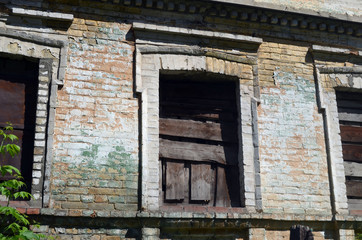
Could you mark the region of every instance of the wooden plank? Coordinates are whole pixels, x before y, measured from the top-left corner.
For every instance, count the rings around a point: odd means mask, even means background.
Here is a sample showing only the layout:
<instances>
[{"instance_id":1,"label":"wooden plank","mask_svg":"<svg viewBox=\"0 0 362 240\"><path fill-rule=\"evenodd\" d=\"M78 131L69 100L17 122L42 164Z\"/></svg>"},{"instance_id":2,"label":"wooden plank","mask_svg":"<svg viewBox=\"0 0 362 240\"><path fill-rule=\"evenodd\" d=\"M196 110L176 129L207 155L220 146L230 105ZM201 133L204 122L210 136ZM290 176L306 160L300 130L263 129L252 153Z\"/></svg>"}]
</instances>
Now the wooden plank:
<instances>
[{"instance_id":1,"label":"wooden plank","mask_svg":"<svg viewBox=\"0 0 362 240\"><path fill-rule=\"evenodd\" d=\"M346 144L342 144L343 154L343 159L346 160L361 162L362 162L362 145L356 145Z\"/></svg>"},{"instance_id":2,"label":"wooden plank","mask_svg":"<svg viewBox=\"0 0 362 240\"><path fill-rule=\"evenodd\" d=\"M240 176L239 171L239 167L237 166L228 166L225 168L226 180L229 194L230 202L231 207L241 207L240 192L240 183L239 178Z\"/></svg>"},{"instance_id":3,"label":"wooden plank","mask_svg":"<svg viewBox=\"0 0 362 240\"><path fill-rule=\"evenodd\" d=\"M225 112L218 110L197 109L187 108L180 106L175 105L173 106L167 106L161 105L161 108L160 117L168 118L169 117L176 117L181 118L199 120L197 119L216 121L222 120L236 122L234 121L238 118L237 117L234 113L230 112Z\"/></svg>"},{"instance_id":4,"label":"wooden plank","mask_svg":"<svg viewBox=\"0 0 362 240\"><path fill-rule=\"evenodd\" d=\"M0 107L1 105L0 123L1 127L5 126L6 122L10 122L15 126L13 127L24 129L25 109L25 84L21 83L3 80L0 80Z\"/></svg>"},{"instance_id":5,"label":"wooden plank","mask_svg":"<svg viewBox=\"0 0 362 240\"><path fill-rule=\"evenodd\" d=\"M346 180L347 196L348 197L362 198L362 181L352 180Z\"/></svg>"},{"instance_id":6,"label":"wooden plank","mask_svg":"<svg viewBox=\"0 0 362 240\"><path fill-rule=\"evenodd\" d=\"M183 200L184 198L184 187L185 183L184 174L184 163L180 163L167 161L166 164L166 190L165 199L168 200Z\"/></svg>"},{"instance_id":7,"label":"wooden plank","mask_svg":"<svg viewBox=\"0 0 362 240\"><path fill-rule=\"evenodd\" d=\"M357 92L344 92L338 91L337 90L336 95L338 101L342 100L355 101L360 101L358 102L362 101L361 93Z\"/></svg>"},{"instance_id":8,"label":"wooden plank","mask_svg":"<svg viewBox=\"0 0 362 240\"><path fill-rule=\"evenodd\" d=\"M230 201L227 183L225 171L225 169L221 167L218 167L217 170L217 177L216 181L217 181L215 204L215 206L228 207L230 207Z\"/></svg>"},{"instance_id":9,"label":"wooden plank","mask_svg":"<svg viewBox=\"0 0 362 240\"><path fill-rule=\"evenodd\" d=\"M352 113L340 112L338 113L339 119L339 121L343 121L356 122L362 122L362 114L356 113Z\"/></svg>"},{"instance_id":10,"label":"wooden plank","mask_svg":"<svg viewBox=\"0 0 362 240\"><path fill-rule=\"evenodd\" d=\"M235 99L235 82L227 82L223 81L215 82L205 82L184 80L182 81L164 81L161 78L160 82L161 90L161 95L160 93L161 98L188 98L211 99L215 98L216 95L218 99Z\"/></svg>"},{"instance_id":11,"label":"wooden plank","mask_svg":"<svg viewBox=\"0 0 362 240\"><path fill-rule=\"evenodd\" d=\"M211 166L210 164L191 164L191 198L189 198L193 201L202 201L209 202L211 199L211 184L212 186L211 177L212 173Z\"/></svg>"},{"instance_id":12,"label":"wooden plank","mask_svg":"<svg viewBox=\"0 0 362 240\"><path fill-rule=\"evenodd\" d=\"M344 100L338 100L337 102L337 106L340 108L344 108L357 109L362 109L362 100L358 101Z\"/></svg>"},{"instance_id":13,"label":"wooden plank","mask_svg":"<svg viewBox=\"0 0 362 240\"><path fill-rule=\"evenodd\" d=\"M362 199L348 199L348 206L349 210L362 210Z\"/></svg>"},{"instance_id":14,"label":"wooden plank","mask_svg":"<svg viewBox=\"0 0 362 240\"><path fill-rule=\"evenodd\" d=\"M182 137L194 138L212 140L216 141L220 141L237 142L237 132L234 128L233 124L224 124L209 122L203 122L190 120L170 119L159 119L160 126L159 130L161 135L177 136Z\"/></svg>"},{"instance_id":15,"label":"wooden plank","mask_svg":"<svg viewBox=\"0 0 362 240\"><path fill-rule=\"evenodd\" d=\"M184 98L177 98L167 99L166 101L162 101L162 105L177 106L183 106L188 108L205 109L218 109L231 110L233 109L235 104L234 101L228 100L221 100L214 97L215 98L209 99L204 99Z\"/></svg>"},{"instance_id":16,"label":"wooden plank","mask_svg":"<svg viewBox=\"0 0 362 240\"><path fill-rule=\"evenodd\" d=\"M351 142L362 143L362 126L352 126L340 125L341 136L341 140L345 142Z\"/></svg>"},{"instance_id":17,"label":"wooden plank","mask_svg":"<svg viewBox=\"0 0 362 240\"><path fill-rule=\"evenodd\" d=\"M231 164L237 163L237 147L226 147L218 145L212 145L186 142L174 141L164 139L160 139L160 157L174 159L196 161L214 161L222 164L226 164L227 162Z\"/></svg>"},{"instance_id":18,"label":"wooden plank","mask_svg":"<svg viewBox=\"0 0 362 240\"><path fill-rule=\"evenodd\" d=\"M350 162L344 161L345 176L346 175L348 177L362 177L362 163Z\"/></svg>"}]
</instances>

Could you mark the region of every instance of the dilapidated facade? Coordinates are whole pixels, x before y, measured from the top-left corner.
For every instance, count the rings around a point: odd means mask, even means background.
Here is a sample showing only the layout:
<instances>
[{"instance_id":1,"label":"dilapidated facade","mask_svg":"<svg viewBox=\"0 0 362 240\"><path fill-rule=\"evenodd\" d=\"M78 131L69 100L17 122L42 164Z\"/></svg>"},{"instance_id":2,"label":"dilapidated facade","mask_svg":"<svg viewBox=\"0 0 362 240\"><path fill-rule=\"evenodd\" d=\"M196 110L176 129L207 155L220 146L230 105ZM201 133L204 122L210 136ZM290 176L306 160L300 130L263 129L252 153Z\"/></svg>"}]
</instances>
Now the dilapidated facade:
<instances>
[{"instance_id":1,"label":"dilapidated facade","mask_svg":"<svg viewBox=\"0 0 362 240\"><path fill-rule=\"evenodd\" d=\"M22 140L23 153L14 164L21 168L34 200L12 202L13 206L37 219L42 224L36 231L67 239L288 239L291 225L301 224L313 228L314 239L353 239L362 229L362 9L360 0L337 1L263 0L203 1L153 0L0 0L0 78L1 124L11 120Z\"/></svg>"}]
</instances>

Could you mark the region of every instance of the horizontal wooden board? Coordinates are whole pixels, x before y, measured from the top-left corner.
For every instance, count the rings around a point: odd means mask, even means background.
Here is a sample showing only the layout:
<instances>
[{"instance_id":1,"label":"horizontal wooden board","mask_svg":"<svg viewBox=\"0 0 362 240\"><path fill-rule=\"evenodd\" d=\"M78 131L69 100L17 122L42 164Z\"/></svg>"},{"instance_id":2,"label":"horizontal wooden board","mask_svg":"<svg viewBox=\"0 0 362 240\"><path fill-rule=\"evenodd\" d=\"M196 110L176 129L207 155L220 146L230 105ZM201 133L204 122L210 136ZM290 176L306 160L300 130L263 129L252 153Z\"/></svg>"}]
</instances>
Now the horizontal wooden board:
<instances>
[{"instance_id":1,"label":"horizontal wooden board","mask_svg":"<svg viewBox=\"0 0 362 240\"><path fill-rule=\"evenodd\" d=\"M362 100L358 101L344 100L338 100L337 105L339 108L343 108L358 109L362 109Z\"/></svg>"},{"instance_id":2,"label":"horizontal wooden board","mask_svg":"<svg viewBox=\"0 0 362 240\"><path fill-rule=\"evenodd\" d=\"M230 112L234 109L236 109L229 105L227 106L222 106L207 104L201 105L197 103L177 102L171 101L167 101L169 102L162 102L160 103L161 111L162 113L164 111L164 107L175 107L182 108L188 110L195 110L205 112ZM173 109L171 108L171 112L173 112Z\"/></svg>"},{"instance_id":3,"label":"horizontal wooden board","mask_svg":"<svg viewBox=\"0 0 362 240\"><path fill-rule=\"evenodd\" d=\"M234 121L238 118L237 117L234 113L217 110L198 109L186 108L182 106L178 106L174 105L176 106L162 106L161 112L160 113L160 117L168 118L169 117L174 117L187 119L202 120L220 121L222 120L227 121L231 121L236 122Z\"/></svg>"},{"instance_id":4,"label":"horizontal wooden board","mask_svg":"<svg viewBox=\"0 0 362 240\"><path fill-rule=\"evenodd\" d=\"M353 162L349 162L345 161L344 162L345 175L348 177L362 177L362 163Z\"/></svg>"},{"instance_id":5,"label":"horizontal wooden board","mask_svg":"<svg viewBox=\"0 0 362 240\"><path fill-rule=\"evenodd\" d=\"M362 198L362 181L352 180L346 180L347 196L347 197Z\"/></svg>"},{"instance_id":6,"label":"horizontal wooden board","mask_svg":"<svg viewBox=\"0 0 362 240\"><path fill-rule=\"evenodd\" d=\"M356 145L346 144L342 144L343 152L343 159L346 160L361 162L362 162L362 145Z\"/></svg>"},{"instance_id":7,"label":"horizontal wooden board","mask_svg":"<svg viewBox=\"0 0 362 240\"><path fill-rule=\"evenodd\" d=\"M359 102L362 101L361 98L361 93L357 92L349 92L337 91L336 94L337 100L340 101L342 100L355 101Z\"/></svg>"},{"instance_id":8,"label":"horizontal wooden board","mask_svg":"<svg viewBox=\"0 0 362 240\"><path fill-rule=\"evenodd\" d=\"M362 126L352 126L340 125L341 136L341 140L345 142L351 142L362 143Z\"/></svg>"},{"instance_id":9,"label":"horizontal wooden board","mask_svg":"<svg viewBox=\"0 0 362 240\"><path fill-rule=\"evenodd\" d=\"M24 128L25 110L25 90L26 84L24 83L14 82L0 79L0 104L1 108L0 121L1 125L6 125L6 122L10 122L15 125L19 125L22 129Z\"/></svg>"},{"instance_id":10,"label":"horizontal wooden board","mask_svg":"<svg viewBox=\"0 0 362 240\"><path fill-rule=\"evenodd\" d=\"M349 210L361 210L362 212L362 199L348 199L348 206Z\"/></svg>"},{"instance_id":11,"label":"horizontal wooden board","mask_svg":"<svg viewBox=\"0 0 362 240\"><path fill-rule=\"evenodd\" d=\"M352 113L340 112L338 113L339 119L340 121L344 121L357 122L362 122L362 114L356 113Z\"/></svg>"},{"instance_id":12,"label":"horizontal wooden board","mask_svg":"<svg viewBox=\"0 0 362 240\"><path fill-rule=\"evenodd\" d=\"M223 164L237 164L237 147L225 147L218 145L212 145L195 143L175 141L168 140L164 139L160 139L160 157L174 159L196 161L214 161Z\"/></svg>"},{"instance_id":13,"label":"horizontal wooden board","mask_svg":"<svg viewBox=\"0 0 362 240\"><path fill-rule=\"evenodd\" d=\"M228 109L232 109L235 104L233 101L227 100L217 99L214 95L214 98L208 99L186 98L188 97L180 98L174 98L166 99L166 101L162 101L162 103L167 103L175 105L197 106L200 108L213 108Z\"/></svg>"},{"instance_id":14,"label":"horizontal wooden board","mask_svg":"<svg viewBox=\"0 0 362 240\"><path fill-rule=\"evenodd\" d=\"M209 122L203 122L190 120L170 119L159 119L160 126L159 130L161 135L177 136L182 137L203 139L219 141L237 142L237 130L232 128L235 127L231 124L224 124Z\"/></svg>"},{"instance_id":15,"label":"horizontal wooden board","mask_svg":"<svg viewBox=\"0 0 362 240\"><path fill-rule=\"evenodd\" d=\"M185 80L181 81L163 81L161 78L160 84L162 88L161 91L161 99L172 98L191 98L208 99L212 99L216 98L215 95L219 99L235 99L235 88L236 84L229 82L213 82L215 83L207 82L189 81ZM163 89L168 90L166 91L162 91Z\"/></svg>"}]
</instances>

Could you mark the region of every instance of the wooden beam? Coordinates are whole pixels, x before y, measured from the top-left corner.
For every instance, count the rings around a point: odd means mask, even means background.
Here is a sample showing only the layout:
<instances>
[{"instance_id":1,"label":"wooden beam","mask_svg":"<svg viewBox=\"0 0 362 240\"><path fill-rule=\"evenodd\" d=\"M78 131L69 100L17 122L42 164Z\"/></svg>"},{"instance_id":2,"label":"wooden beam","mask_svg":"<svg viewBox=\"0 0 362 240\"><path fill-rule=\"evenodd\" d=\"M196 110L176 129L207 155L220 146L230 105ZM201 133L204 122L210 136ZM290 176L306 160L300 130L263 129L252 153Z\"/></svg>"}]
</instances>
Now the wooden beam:
<instances>
[{"instance_id":1,"label":"wooden beam","mask_svg":"<svg viewBox=\"0 0 362 240\"><path fill-rule=\"evenodd\" d=\"M356 145L346 144L342 144L343 154L343 159L346 160L361 162L362 162L362 145Z\"/></svg>"},{"instance_id":2,"label":"wooden beam","mask_svg":"<svg viewBox=\"0 0 362 240\"><path fill-rule=\"evenodd\" d=\"M347 193L347 197L353 197L362 198L362 181L352 180L346 180Z\"/></svg>"},{"instance_id":3,"label":"wooden beam","mask_svg":"<svg viewBox=\"0 0 362 240\"><path fill-rule=\"evenodd\" d=\"M338 117L339 115L339 120L341 121L358 122L362 122L362 114L358 113L353 113L339 112Z\"/></svg>"},{"instance_id":4,"label":"wooden beam","mask_svg":"<svg viewBox=\"0 0 362 240\"><path fill-rule=\"evenodd\" d=\"M348 206L349 210L361 210L362 212L362 199L348 199Z\"/></svg>"},{"instance_id":5,"label":"wooden beam","mask_svg":"<svg viewBox=\"0 0 362 240\"><path fill-rule=\"evenodd\" d=\"M362 177L362 163L350 162L344 161L345 175L347 176L358 177Z\"/></svg>"},{"instance_id":6,"label":"wooden beam","mask_svg":"<svg viewBox=\"0 0 362 240\"><path fill-rule=\"evenodd\" d=\"M341 140L345 142L352 142L361 143L362 145L362 126L352 126L340 125L341 136Z\"/></svg>"},{"instance_id":7,"label":"wooden beam","mask_svg":"<svg viewBox=\"0 0 362 240\"><path fill-rule=\"evenodd\" d=\"M237 148L233 147L226 147L218 145L212 145L196 143L175 141L160 139L160 157L165 158L182 160L199 161L214 161L223 164L237 164Z\"/></svg>"},{"instance_id":8,"label":"wooden beam","mask_svg":"<svg viewBox=\"0 0 362 240\"><path fill-rule=\"evenodd\" d=\"M211 140L220 141L237 142L237 134L233 129L233 124L224 124L209 122L203 122L190 120L170 119L160 119L160 134L163 135L184 137Z\"/></svg>"}]
</instances>

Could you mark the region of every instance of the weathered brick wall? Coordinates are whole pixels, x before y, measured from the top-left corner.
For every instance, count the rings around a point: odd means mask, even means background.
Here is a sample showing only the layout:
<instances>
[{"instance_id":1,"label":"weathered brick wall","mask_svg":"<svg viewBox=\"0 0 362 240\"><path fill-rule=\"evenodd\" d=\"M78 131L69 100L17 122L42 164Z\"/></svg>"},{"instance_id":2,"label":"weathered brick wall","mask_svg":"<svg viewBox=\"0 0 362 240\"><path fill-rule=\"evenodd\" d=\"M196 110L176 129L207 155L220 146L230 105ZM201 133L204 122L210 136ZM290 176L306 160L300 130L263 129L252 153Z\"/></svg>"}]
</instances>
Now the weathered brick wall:
<instances>
[{"instance_id":1,"label":"weathered brick wall","mask_svg":"<svg viewBox=\"0 0 362 240\"><path fill-rule=\"evenodd\" d=\"M106 216L110 210L122 210L133 211L137 210L138 160L138 101L133 92L132 64L133 58L133 44L126 41L126 35L129 31L131 25L119 23L89 20L78 18L73 21L68 32L69 40L68 64L66 74L65 85L58 91L58 103L56 111L55 128L54 154L51 187L51 208L60 209L77 209L70 212L70 215L90 215L95 210L102 210Z\"/></svg>"},{"instance_id":2,"label":"weathered brick wall","mask_svg":"<svg viewBox=\"0 0 362 240\"><path fill-rule=\"evenodd\" d=\"M299 45L289 42L282 43L272 42L264 42L259 50L259 59L261 90L261 102L259 110L260 158L261 168L263 205L265 212L278 212L302 214L326 214L331 213L330 194L324 138L323 119L317 108L316 94L313 71L313 66L308 55L308 46L303 44Z\"/></svg>"},{"instance_id":3,"label":"weathered brick wall","mask_svg":"<svg viewBox=\"0 0 362 240\"><path fill-rule=\"evenodd\" d=\"M358 52L344 56L324 54L313 59L309 48L315 43L348 45L355 47L361 45L356 37L360 33L352 29L353 34L340 34L333 30L334 25L327 21L328 27L310 24L300 29L303 21L299 19L295 27L289 26L294 19L288 18L288 25L268 24L270 16L248 12L244 21L245 12L238 12L238 18L226 19L230 11L225 14L221 8L203 18L201 10L198 14L168 12L161 16L157 6L163 1L154 1L153 7L144 2L141 9L134 5L136 1L80 1L58 0L44 3L43 8L75 13L75 18L68 30L43 30L65 36L69 41L65 83L58 91L55 120L53 158L47 160L52 164L50 183L50 205L40 210L43 218L58 214L57 224L41 227L40 232L59 235L62 239L113 239L136 238L122 222L115 228L108 227L115 219L126 222L130 219L139 221L136 232L147 237L157 228L142 231L142 226L145 219L160 220L181 218L193 226L186 228L180 227L174 222L165 229L161 223L161 238L199 239L218 237L226 239L287 239L289 235L286 226L269 227L269 221L291 221L283 224L306 221L317 227L315 239L332 239L334 234L320 226L331 222L331 201L323 116L318 110L318 102L313 61L319 64L334 67L362 65ZM164 24L164 17L171 19L169 25L176 25L180 23L186 27L254 36L265 38L258 50L245 48L234 42L222 46L223 40L205 40L198 36L198 44L214 54L205 57L206 67L199 70L231 75L240 77L241 90L247 92L248 98L241 107L244 129L249 137L243 139L251 148L245 148L243 162L250 165L245 174L246 203L251 206L255 205L255 199L262 199L261 209L222 209L219 214L215 208L188 208L181 208L175 214L171 210L163 212L137 212L139 203L140 135L140 99L135 90L134 77L134 40L132 27L133 21L141 21ZM254 137L252 129L251 102L259 100L252 94L259 82L261 94L258 108L259 150L260 156L254 158ZM89 228L75 224L65 223L74 216L90 217L77 219L90 219ZM322 75L321 80L322 87L328 92L333 93L333 81L327 76ZM17 54L27 50L13 43L2 47L10 54ZM164 67L182 58L179 52L175 54L165 54ZM22 55L31 57L37 55L54 58L58 51L31 52ZM254 177L255 169L250 166L260 161L261 183ZM245 59L257 56L258 68L247 63ZM172 36L167 40L190 41L187 34L182 37ZM106 228L97 227L92 219L97 218L105 222ZM189 71L202 62L195 63L184 61L180 65L185 63ZM255 221L242 227L236 224L247 219ZM153 184L152 194L158 199L158 186ZM354 230L347 230L340 233L352 238ZM228 60L218 58L226 53L235 57ZM343 186L343 172L339 171L339 185ZM30 32L37 34L38 29L29 27ZM220 220L224 225L218 227L214 221ZM256 185L261 186L261 192L255 190ZM243 63L233 62L242 57ZM346 208L345 202L341 201L341 208ZM149 168L158 169L157 163ZM334 138L339 132L333 131ZM184 59L191 59L185 54ZM234 224L230 229L223 229Z\"/></svg>"}]
</instances>

